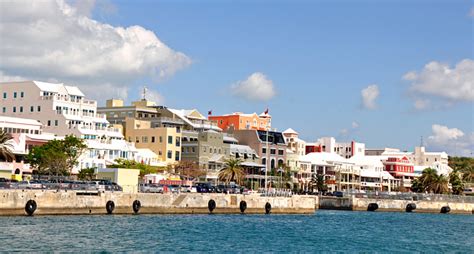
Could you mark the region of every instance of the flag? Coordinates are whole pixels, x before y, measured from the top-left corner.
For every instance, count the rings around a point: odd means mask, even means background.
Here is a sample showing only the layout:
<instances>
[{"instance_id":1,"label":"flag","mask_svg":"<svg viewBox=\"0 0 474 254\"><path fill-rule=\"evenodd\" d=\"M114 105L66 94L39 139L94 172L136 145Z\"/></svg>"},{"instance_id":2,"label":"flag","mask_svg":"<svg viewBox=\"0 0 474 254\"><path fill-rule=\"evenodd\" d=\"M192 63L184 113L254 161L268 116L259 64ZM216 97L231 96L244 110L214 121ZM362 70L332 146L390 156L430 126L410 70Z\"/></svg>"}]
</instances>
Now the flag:
<instances>
[{"instance_id":1,"label":"flag","mask_svg":"<svg viewBox=\"0 0 474 254\"><path fill-rule=\"evenodd\" d=\"M212 110L209 110L208 113L208 115L212 115Z\"/></svg>"},{"instance_id":2,"label":"flag","mask_svg":"<svg viewBox=\"0 0 474 254\"><path fill-rule=\"evenodd\" d=\"M269 111L269 109L267 108L264 113L267 115L268 115Z\"/></svg>"}]
</instances>

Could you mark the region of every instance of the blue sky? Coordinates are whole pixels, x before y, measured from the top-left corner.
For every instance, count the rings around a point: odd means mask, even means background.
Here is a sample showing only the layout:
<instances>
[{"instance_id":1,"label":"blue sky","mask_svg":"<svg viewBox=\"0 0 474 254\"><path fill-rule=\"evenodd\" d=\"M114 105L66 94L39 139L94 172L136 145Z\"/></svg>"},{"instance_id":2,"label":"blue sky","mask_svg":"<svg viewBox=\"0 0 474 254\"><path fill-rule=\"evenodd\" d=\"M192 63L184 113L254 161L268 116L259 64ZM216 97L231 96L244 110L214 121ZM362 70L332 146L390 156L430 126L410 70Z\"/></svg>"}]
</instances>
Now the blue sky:
<instances>
[{"instance_id":1,"label":"blue sky","mask_svg":"<svg viewBox=\"0 0 474 254\"><path fill-rule=\"evenodd\" d=\"M465 59L473 61L473 3L469 1L237 1L126 1L96 2L88 18L116 27L139 26L151 31L167 46L186 55L190 61L171 75L158 79L146 74L134 76L126 82L128 101L138 98L142 86L146 84L150 90L157 92L167 106L179 108L196 108L204 113L212 109L215 115L239 111L260 113L268 107L273 118L273 127L283 130L290 127L298 131L304 140L313 141L322 136L334 136L343 141L354 139L366 143L368 147L395 147L408 150L419 144L421 135L432 149L468 155L473 148L473 99L459 94L448 97L436 90L438 85L453 90L463 87L473 90L473 63L469 62L458 73L465 82L432 84L430 73L422 78L408 80L403 77L412 70L421 75L427 63L434 62L455 71L456 65ZM254 73L262 73L277 93L270 99L248 99L233 92L231 86L245 80ZM378 89L374 108L369 109L362 104L361 91L374 83ZM10 75L34 77L0 65L0 70ZM429 106L413 106L416 100L429 101ZM417 80L423 88L413 92Z\"/></svg>"}]
</instances>

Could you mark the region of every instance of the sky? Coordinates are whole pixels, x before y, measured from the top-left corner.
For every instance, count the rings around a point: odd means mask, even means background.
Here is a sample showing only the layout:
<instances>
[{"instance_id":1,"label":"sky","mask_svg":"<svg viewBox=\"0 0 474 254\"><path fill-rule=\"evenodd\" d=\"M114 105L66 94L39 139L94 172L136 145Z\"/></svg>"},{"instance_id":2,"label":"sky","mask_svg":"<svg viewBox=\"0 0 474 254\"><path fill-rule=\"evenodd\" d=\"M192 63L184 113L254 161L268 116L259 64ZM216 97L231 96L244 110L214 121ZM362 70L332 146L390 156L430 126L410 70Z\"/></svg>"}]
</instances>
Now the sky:
<instances>
[{"instance_id":1,"label":"sky","mask_svg":"<svg viewBox=\"0 0 474 254\"><path fill-rule=\"evenodd\" d=\"M128 103L140 98L144 85L148 89L147 98L172 108L195 108L205 115L211 109L214 116L235 112L260 113L268 108L272 118L272 127L282 131L290 127L298 131L302 139L312 142L323 136L334 136L339 141L363 141L368 148L392 147L411 151L422 142L431 151L444 151L454 155L473 156L474 144L474 2L461 0L337 1L180 1L124 0L17 1L1 0L0 5L0 81L35 80L64 83L79 86L89 98L96 99L101 106L110 98L122 98Z\"/></svg>"}]
</instances>

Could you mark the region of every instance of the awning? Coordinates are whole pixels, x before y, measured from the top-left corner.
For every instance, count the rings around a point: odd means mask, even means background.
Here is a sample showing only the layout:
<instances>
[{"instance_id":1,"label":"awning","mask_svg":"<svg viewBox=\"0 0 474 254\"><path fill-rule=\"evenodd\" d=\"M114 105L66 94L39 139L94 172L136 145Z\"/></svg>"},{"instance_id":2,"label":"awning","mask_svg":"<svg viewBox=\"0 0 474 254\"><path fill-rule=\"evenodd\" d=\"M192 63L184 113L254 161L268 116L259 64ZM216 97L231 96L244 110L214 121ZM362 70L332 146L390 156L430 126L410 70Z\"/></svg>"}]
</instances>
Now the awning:
<instances>
[{"instance_id":1,"label":"awning","mask_svg":"<svg viewBox=\"0 0 474 254\"><path fill-rule=\"evenodd\" d=\"M252 162L243 162L242 161L241 166L250 167L264 168L266 167L265 165Z\"/></svg>"}]
</instances>

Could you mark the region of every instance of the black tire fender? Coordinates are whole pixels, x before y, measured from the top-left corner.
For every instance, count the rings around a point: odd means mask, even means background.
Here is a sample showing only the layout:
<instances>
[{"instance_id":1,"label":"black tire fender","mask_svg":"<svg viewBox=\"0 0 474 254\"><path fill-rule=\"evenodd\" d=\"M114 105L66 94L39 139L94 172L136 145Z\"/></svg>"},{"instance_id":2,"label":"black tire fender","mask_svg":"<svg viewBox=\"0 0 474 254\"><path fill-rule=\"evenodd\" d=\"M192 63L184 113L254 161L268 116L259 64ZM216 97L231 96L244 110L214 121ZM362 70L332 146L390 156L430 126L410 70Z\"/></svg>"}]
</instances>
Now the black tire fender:
<instances>
[{"instance_id":1,"label":"black tire fender","mask_svg":"<svg viewBox=\"0 0 474 254\"><path fill-rule=\"evenodd\" d=\"M36 210L37 208L37 203L33 200L28 200L26 204L25 205L25 212L26 212L28 216L32 216Z\"/></svg>"}]
</instances>

